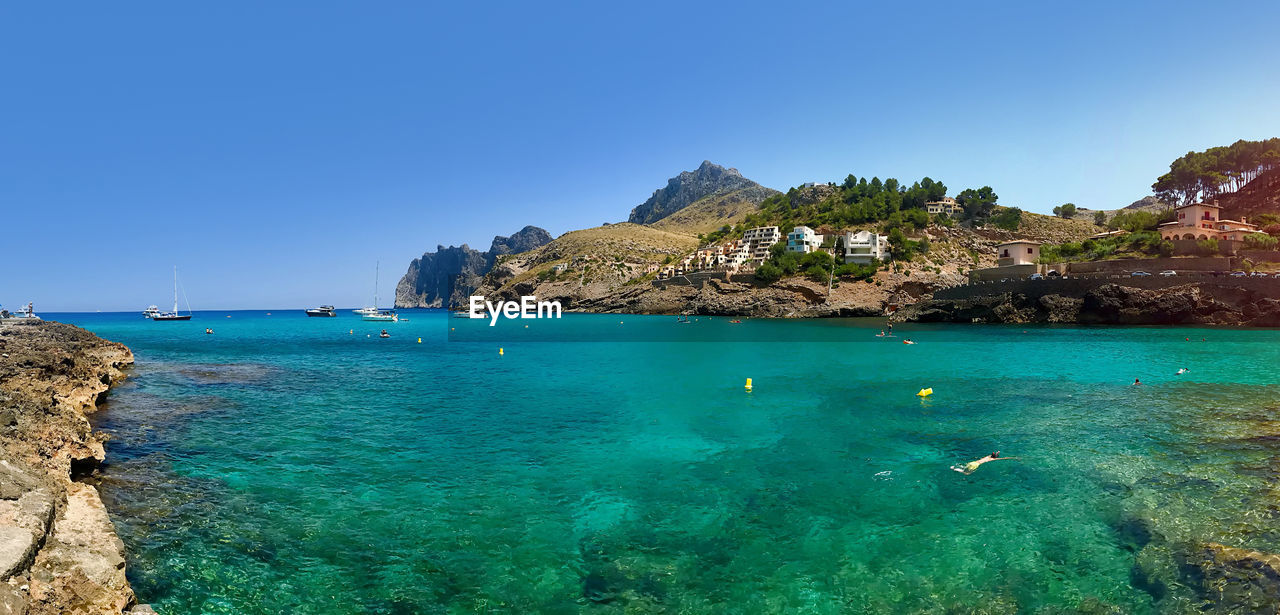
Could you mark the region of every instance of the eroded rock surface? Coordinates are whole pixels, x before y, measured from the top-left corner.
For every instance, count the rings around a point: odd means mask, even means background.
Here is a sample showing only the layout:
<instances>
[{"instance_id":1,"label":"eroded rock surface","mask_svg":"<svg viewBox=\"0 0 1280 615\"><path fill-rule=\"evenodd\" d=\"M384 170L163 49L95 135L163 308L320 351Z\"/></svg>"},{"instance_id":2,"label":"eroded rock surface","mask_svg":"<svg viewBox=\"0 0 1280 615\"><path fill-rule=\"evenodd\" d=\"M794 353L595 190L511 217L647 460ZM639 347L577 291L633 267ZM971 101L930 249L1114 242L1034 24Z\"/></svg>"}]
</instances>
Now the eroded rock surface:
<instances>
[{"instance_id":1,"label":"eroded rock surface","mask_svg":"<svg viewBox=\"0 0 1280 615\"><path fill-rule=\"evenodd\" d=\"M91 473L104 458L103 442L91 429L87 416L110 386L124 377L122 369L133 362L133 355L125 346L104 340L82 329L60 323L44 322L0 326L0 614L90 614L121 613L135 605L135 597L125 577L124 550L95 488L73 479Z\"/></svg>"}]
</instances>

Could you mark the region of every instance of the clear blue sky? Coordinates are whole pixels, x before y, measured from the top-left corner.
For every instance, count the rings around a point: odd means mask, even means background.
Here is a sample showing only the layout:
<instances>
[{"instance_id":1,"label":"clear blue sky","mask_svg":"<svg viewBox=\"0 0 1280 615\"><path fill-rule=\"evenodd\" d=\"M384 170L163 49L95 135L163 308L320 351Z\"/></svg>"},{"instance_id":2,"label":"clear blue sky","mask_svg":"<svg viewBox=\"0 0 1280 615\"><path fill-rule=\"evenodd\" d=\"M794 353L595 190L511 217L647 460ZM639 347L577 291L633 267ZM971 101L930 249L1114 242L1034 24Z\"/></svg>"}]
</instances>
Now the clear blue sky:
<instances>
[{"instance_id":1,"label":"clear blue sky","mask_svg":"<svg viewBox=\"0 0 1280 615\"><path fill-rule=\"evenodd\" d=\"M439 244L467 243L484 250L493 236L534 224L559 233L621 219L667 179L710 158L772 188L859 176L942 179L953 190L991 184L1003 203L1042 213L1065 201L1092 208L1117 208L1143 196L1172 159L1190 150L1280 135L1280 3L1171 3L1149 7L1102 3L697 3L369 3L305 2L6 4L0 7L0 303L11 308L32 299L41 310L131 310L169 301L171 266L177 264L195 309L359 305L369 302L375 260L382 260L384 305L410 259Z\"/></svg>"}]
</instances>

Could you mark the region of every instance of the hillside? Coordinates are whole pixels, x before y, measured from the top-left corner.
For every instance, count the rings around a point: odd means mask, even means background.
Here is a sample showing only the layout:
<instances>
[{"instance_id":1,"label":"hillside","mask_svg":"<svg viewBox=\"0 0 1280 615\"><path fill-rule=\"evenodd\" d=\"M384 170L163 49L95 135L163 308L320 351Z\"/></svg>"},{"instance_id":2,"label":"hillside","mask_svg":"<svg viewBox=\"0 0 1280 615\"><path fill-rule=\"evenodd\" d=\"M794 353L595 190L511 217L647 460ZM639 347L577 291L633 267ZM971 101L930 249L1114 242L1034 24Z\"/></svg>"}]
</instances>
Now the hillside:
<instances>
[{"instance_id":1,"label":"hillside","mask_svg":"<svg viewBox=\"0 0 1280 615\"><path fill-rule=\"evenodd\" d=\"M703 234L717 230L726 225L732 226L741 222L744 218L757 210L761 201L776 192L761 186L734 191L726 194L721 194L705 197L649 225L653 228L681 234Z\"/></svg>"},{"instance_id":2,"label":"hillside","mask_svg":"<svg viewBox=\"0 0 1280 615\"><path fill-rule=\"evenodd\" d=\"M477 294L494 295L510 294L515 295L536 293L524 292L540 284L558 284L582 288L591 287L584 292L598 292L602 289L611 289L639 279L648 268L676 258L695 249L699 241L693 236L630 223L622 223L569 232L547 244L528 252L501 257L476 290ZM517 287L524 289L520 292L510 292Z\"/></svg>"},{"instance_id":3,"label":"hillside","mask_svg":"<svg viewBox=\"0 0 1280 615\"><path fill-rule=\"evenodd\" d=\"M1217 198L1217 204L1223 208L1222 219L1239 220L1243 217L1251 218L1261 214L1280 215L1280 167L1263 173L1245 185L1239 191L1223 194Z\"/></svg>"},{"instance_id":4,"label":"hillside","mask_svg":"<svg viewBox=\"0 0 1280 615\"><path fill-rule=\"evenodd\" d=\"M723 196L738 192L740 200L758 203L776 192L742 176L737 169L723 167L705 160L696 170L683 172L667 181L667 185L655 191L649 199L632 209L628 221L635 224L648 224L657 222L708 197Z\"/></svg>"}]
</instances>

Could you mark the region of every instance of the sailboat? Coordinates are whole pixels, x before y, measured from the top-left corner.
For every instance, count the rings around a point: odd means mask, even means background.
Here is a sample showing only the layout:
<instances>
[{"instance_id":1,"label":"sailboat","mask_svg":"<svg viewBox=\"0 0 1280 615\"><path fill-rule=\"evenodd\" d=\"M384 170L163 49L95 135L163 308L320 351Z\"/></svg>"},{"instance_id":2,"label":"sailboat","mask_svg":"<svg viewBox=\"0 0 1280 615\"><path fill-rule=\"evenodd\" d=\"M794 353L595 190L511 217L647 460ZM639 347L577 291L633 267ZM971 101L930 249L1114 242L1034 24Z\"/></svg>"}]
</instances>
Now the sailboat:
<instances>
[{"instance_id":1,"label":"sailboat","mask_svg":"<svg viewBox=\"0 0 1280 615\"><path fill-rule=\"evenodd\" d=\"M154 321L183 321L190 320L192 316L188 305L188 315L181 315L178 311L178 287L176 265L174 268L174 304L172 312L164 312L155 314L150 317Z\"/></svg>"},{"instance_id":2,"label":"sailboat","mask_svg":"<svg viewBox=\"0 0 1280 615\"><path fill-rule=\"evenodd\" d=\"M375 284L374 301L372 306L368 306L354 311L358 314L362 314L362 320L369 321L395 322L399 319L394 310L381 310L377 307L379 298L378 295L380 264L380 260L376 265L375 270Z\"/></svg>"}]
</instances>

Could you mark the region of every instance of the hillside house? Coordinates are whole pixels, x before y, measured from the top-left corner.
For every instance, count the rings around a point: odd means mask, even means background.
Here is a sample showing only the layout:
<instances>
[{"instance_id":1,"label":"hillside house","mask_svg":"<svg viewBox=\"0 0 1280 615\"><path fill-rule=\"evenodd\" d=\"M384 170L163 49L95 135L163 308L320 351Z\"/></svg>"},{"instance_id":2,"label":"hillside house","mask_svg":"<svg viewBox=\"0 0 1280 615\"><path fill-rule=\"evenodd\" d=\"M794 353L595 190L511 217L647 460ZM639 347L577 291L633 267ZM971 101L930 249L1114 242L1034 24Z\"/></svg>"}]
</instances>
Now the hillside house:
<instances>
[{"instance_id":1,"label":"hillside house","mask_svg":"<svg viewBox=\"0 0 1280 615\"><path fill-rule=\"evenodd\" d=\"M818 250L821 246L825 236L816 233L814 230L806 226L797 226L793 230L787 237L787 252L808 253Z\"/></svg>"},{"instance_id":2,"label":"hillside house","mask_svg":"<svg viewBox=\"0 0 1280 615\"><path fill-rule=\"evenodd\" d=\"M997 245L997 267L1004 267L1036 264L1040 256L1040 242L1025 240L1017 240Z\"/></svg>"},{"instance_id":3,"label":"hillside house","mask_svg":"<svg viewBox=\"0 0 1280 615\"><path fill-rule=\"evenodd\" d=\"M864 230L856 232L848 232L838 237L836 243L836 257L842 257L845 263L869 264L875 261L890 261L888 238L871 231Z\"/></svg>"}]
</instances>

